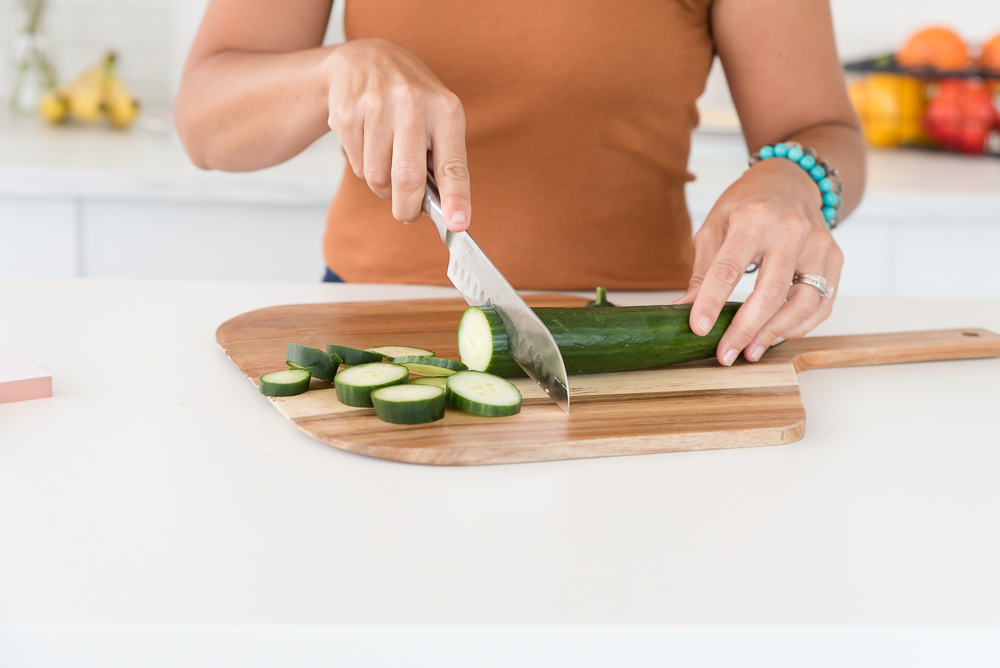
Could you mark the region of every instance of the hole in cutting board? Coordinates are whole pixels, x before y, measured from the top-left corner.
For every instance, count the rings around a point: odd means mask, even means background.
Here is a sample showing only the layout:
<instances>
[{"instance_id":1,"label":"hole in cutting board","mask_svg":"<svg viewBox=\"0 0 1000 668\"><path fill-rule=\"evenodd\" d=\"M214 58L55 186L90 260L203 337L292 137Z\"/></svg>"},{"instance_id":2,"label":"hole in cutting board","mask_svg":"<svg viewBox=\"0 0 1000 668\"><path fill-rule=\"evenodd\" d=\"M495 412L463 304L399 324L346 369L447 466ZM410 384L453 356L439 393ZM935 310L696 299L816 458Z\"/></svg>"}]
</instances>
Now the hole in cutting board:
<instances>
[{"instance_id":1,"label":"hole in cutting board","mask_svg":"<svg viewBox=\"0 0 1000 668\"><path fill-rule=\"evenodd\" d=\"M963 332L963 336L970 337L978 337L980 333L972 332Z\"/></svg>"}]
</instances>

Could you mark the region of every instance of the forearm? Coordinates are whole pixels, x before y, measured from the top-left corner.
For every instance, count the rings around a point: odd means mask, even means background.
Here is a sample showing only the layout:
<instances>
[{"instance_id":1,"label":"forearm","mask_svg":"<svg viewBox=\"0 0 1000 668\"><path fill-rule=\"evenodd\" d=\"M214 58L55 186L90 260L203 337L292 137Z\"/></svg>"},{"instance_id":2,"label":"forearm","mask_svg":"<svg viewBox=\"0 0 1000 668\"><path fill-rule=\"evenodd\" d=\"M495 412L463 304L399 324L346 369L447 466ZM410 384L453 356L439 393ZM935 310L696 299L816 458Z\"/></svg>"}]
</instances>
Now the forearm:
<instances>
[{"instance_id":1,"label":"forearm","mask_svg":"<svg viewBox=\"0 0 1000 668\"><path fill-rule=\"evenodd\" d=\"M781 139L798 142L804 147L813 148L832 168L837 169L843 186L844 203L840 213L841 220L851 213L861 201L865 186L866 153L862 136L857 127L836 123L826 123L806 128ZM754 151L761 147L757 146L750 149Z\"/></svg>"},{"instance_id":2,"label":"forearm","mask_svg":"<svg viewBox=\"0 0 1000 668\"><path fill-rule=\"evenodd\" d=\"M335 47L322 47L287 53L257 53L233 50L219 52L189 66L185 73L175 108L176 121L181 140L193 162L201 168L231 171L248 171L275 165L296 155L329 130L327 59Z\"/></svg>"}]
</instances>

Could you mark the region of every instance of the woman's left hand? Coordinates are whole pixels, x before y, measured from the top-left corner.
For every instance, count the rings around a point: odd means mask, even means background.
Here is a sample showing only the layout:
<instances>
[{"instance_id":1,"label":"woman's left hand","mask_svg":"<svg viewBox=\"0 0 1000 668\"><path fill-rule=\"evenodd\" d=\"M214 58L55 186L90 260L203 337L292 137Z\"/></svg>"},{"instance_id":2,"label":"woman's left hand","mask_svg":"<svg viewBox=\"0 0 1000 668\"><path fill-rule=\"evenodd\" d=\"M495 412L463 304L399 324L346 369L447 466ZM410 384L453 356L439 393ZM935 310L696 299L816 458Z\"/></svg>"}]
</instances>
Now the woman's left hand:
<instances>
[{"instance_id":1,"label":"woman's left hand","mask_svg":"<svg viewBox=\"0 0 1000 668\"><path fill-rule=\"evenodd\" d=\"M723 194L694 238L696 256L688 291L677 303L693 303L690 319L690 327L697 335L705 335L712 329L725 303L751 263L760 267L754 291L740 309L719 343L716 356L723 365L730 366L742 350L747 361L756 362L770 346L785 339L803 336L829 316L833 305L833 297L825 299L815 287L803 284L790 285L795 274L805 273L823 275L832 288L838 287L844 257L828 229L821 211L821 196L815 182L799 167L789 160L774 158L758 162Z\"/></svg>"}]
</instances>

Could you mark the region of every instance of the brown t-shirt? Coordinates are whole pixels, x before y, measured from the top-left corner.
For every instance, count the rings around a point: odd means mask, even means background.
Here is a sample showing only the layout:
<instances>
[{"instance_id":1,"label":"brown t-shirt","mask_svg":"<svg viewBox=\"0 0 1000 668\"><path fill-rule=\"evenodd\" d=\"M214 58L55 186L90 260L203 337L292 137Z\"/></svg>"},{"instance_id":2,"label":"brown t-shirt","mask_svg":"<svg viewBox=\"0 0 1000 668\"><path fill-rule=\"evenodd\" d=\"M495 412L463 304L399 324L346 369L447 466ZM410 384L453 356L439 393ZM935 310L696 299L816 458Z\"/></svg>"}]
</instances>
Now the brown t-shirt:
<instances>
[{"instance_id":1,"label":"brown t-shirt","mask_svg":"<svg viewBox=\"0 0 1000 668\"><path fill-rule=\"evenodd\" d=\"M696 98L702 93L714 53L709 18L711 0L508 0L489 2L467 0L352 0L346 4L347 39L382 37L413 51L463 103L467 119L467 146L472 189L472 236L517 289L590 289L599 284L615 289L673 289L686 287L693 259L691 232L684 196L691 131L697 126ZM324 247L327 265L348 282L447 284L447 251L427 217L410 227L392 219L390 201L380 199L348 168L329 212Z\"/></svg>"}]
</instances>

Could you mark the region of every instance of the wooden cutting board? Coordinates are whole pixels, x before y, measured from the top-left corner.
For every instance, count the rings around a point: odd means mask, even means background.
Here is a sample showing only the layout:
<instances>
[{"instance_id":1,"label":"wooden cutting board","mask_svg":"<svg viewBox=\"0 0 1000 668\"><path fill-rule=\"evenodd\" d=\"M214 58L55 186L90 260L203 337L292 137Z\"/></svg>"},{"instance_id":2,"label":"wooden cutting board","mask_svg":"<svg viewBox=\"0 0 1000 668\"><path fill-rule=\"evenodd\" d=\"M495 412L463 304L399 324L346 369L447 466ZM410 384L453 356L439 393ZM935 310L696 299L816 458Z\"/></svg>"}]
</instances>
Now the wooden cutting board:
<instances>
[{"instance_id":1,"label":"wooden cutting board","mask_svg":"<svg viewBox=\"0 0 1000 668\"><path fill-rule=\"evenodd\" d=\"M425 425L394 425L379 421L373 409L348 407L338 402L333 385L313 379L310 392L294 397L269 399L278 410L308 435L345 450L386 459L434 465L492 464L785 444L803 438L806 418L795 373L816 368L1000 356L1000 335L979 328L905 333L809 338L789 341L767 352L756 365L740 360L730 369L710 360L654 370L570 377L571 411L567 416L530 380L515 380L524 398L520 415L503 418L484 418L448 408L445 419ZM252 311L225 322L215 336L226 354L256 386L259 375L284 369L285 348L288 341L323 349L332 343L361 348L393 344L429 348L441 356L457 359L456 328L466 305L461 299L288 305ZM526 298L531 306L578 306L586 301L575 297L552 295Z\"/></svg>"}]
</instances>

